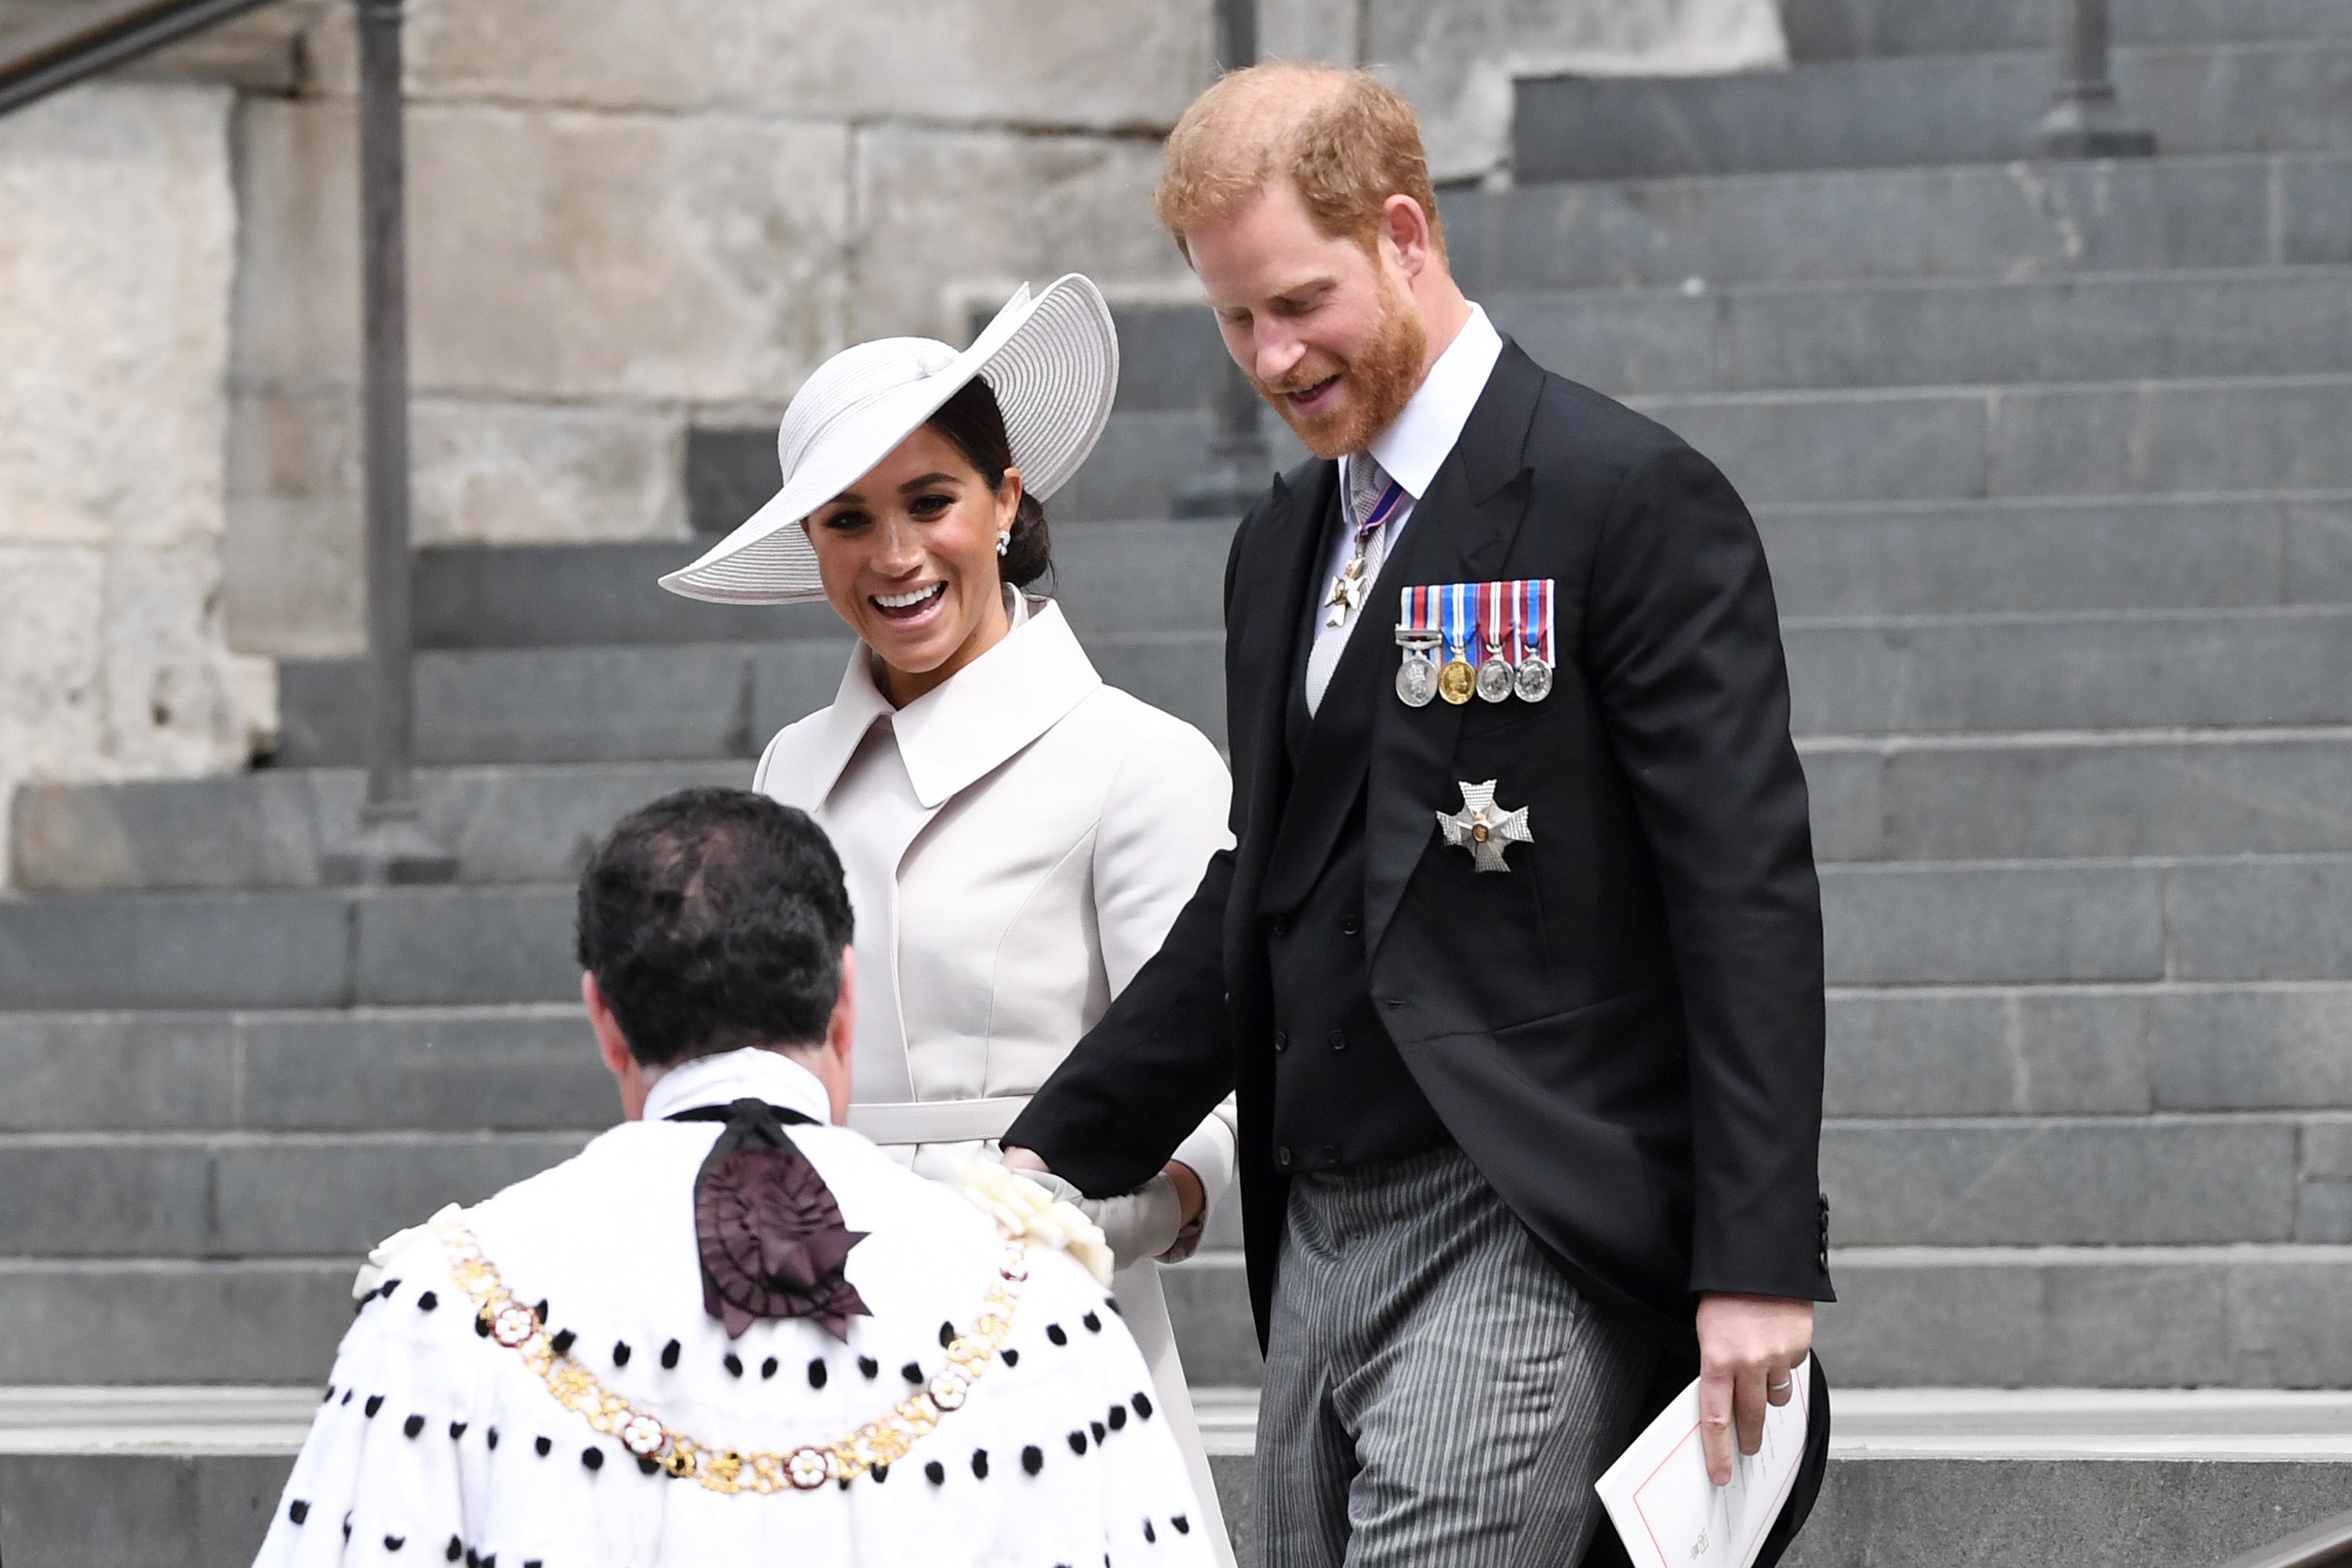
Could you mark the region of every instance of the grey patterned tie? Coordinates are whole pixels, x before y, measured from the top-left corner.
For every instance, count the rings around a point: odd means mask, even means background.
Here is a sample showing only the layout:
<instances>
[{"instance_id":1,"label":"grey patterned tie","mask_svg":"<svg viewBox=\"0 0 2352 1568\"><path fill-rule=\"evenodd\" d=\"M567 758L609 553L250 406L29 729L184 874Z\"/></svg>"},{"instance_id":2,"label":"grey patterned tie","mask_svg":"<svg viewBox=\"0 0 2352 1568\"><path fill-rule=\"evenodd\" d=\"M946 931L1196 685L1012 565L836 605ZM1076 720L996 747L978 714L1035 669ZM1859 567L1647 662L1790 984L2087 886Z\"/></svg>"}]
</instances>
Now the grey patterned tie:
<instances>
[{"instance_id":1,"label":"grey patterned tie","mask_svg":"<svg viewBox=\"0 0 2352 1568\"><path fill-rule=\"evenodd\" d=\"M1328 626L1345 626L1369 594L1381 562L1381 537L1385 531L1386 518L1373 524L1375 510L1392 481L1369 451L1353 454L1348 458L1347 514L1353 536L1353 550L1340 574L1334 578L1328 599Z\"/></svg>"}]
</instances>

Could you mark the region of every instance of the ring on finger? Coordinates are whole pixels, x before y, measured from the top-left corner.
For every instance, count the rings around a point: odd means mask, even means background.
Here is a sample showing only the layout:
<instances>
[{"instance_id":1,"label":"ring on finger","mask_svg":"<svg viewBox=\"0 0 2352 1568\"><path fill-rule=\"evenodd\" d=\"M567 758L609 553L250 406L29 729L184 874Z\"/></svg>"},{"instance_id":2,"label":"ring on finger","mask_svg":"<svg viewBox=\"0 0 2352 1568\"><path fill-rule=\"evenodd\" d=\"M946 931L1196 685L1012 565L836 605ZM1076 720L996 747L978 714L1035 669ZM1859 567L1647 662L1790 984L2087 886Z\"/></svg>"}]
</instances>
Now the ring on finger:
<instances>
[{"instance_id":1,"label":"ring on finger","mask_svg":"<svg viewBox=\"0 0 2352 1568\"><path fill-rule=\"evenodd\" d=\"M1780 1381L1768 1384L1767 1392L1775 1394L1786 1391L1793 1386L1793 1377L1784 1376Z\"/></svg>"}]
</instances>

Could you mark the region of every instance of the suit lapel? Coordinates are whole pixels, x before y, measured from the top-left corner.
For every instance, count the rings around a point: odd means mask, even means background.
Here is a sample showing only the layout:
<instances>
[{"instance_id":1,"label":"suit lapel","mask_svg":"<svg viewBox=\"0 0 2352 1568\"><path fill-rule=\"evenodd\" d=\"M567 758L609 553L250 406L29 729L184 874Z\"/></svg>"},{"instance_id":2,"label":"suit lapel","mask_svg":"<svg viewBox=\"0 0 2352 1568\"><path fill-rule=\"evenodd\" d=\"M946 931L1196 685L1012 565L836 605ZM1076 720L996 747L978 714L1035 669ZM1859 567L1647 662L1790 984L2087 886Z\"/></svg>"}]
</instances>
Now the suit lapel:
<instances>
[{"instance_id":1,"label":"suit lapel","mask_svg":"<svg viewBox=\"0 0 2352 1568\"><path fill-rule=\"evenodd\" d=\"M1442 502L1433 520L1423 519L1419 507L1406 531L1402 574L1391 585L1384 570L1381 589L1393 600L1402 584L1486 581L1501 576L1527 509L1532 475L1525 465L1525 445L1542 388L1543 372L1507 339L1504 353L1431 490L1430 500ZM1458 805L1453 761L1465 708L1439 701L1415 710L1390 694L1360 693L1355 700L1371 704L1371 745L1357 749L1369 752L1370 784L1366 810L1366 950L1374 953L1435 828L1435 811ZM1415 541L1424 520L1441 523Z\"/></svg>"},{"instance_id":2,"label":"suit lapel","mask_svg":"<svg viewBox=\"0 0 2352 1568\"><path fill-rule=\"evenodd\" d=\"M1288 797L1292 772L1285 733L1289 688L1300 635L1302 600L1309 593L1322 542L1322 520L1337 487L1337 463L1316 464L1310 482L1297 489L1278 476L1268 511L1250 531L1249 548L1234 565L1239 577L1232 599L1227 650L1229 742L1246 807L1234 871L1240 908L1255 908L1254 889L1261 877Z\"/></svg>"}]
</instances>

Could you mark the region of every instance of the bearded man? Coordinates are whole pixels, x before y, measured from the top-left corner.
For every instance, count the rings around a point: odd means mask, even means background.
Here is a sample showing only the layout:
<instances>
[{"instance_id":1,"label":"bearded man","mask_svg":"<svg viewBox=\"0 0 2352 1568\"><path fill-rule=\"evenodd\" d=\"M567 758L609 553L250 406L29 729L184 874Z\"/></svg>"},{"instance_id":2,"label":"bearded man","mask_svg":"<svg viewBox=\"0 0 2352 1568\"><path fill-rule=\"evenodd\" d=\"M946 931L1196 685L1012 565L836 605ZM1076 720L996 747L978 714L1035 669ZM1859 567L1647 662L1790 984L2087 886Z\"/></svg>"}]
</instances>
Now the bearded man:
<instances>
[{"instance_id":1,"label":"bearded man","mask_svg":"<svg viewBox=\"0 0 2352 1568\"><path fill-rule=\"evenodd\" d=\"M1824 1009L1820 900L1774 600L1754 523L1721 473L1666 429L1534 364L1454 285L1412 109L1369 74L1281 64L1228 75L1190 109L1170 140L1157 210L1202 283L1231 354L1317 458L1279 479L1239 526L1226 571L1227 686L1236 848L1217 858L1162 948L1007 1132L1014 1156L1099 1195L1139 1187L1227 1090L1237 1089L1249 1282L1267 1364L1259 1426L1256 1548L1274 1565L1550 1563L1615 1556L1591 1485L1644 1419L1698 1372L1706 1455L1719 1482L1793 1389L1828 1283L1825 1205L1817 1189ZM1810 1506L1827 1437L1818 1396L1808 1465L1764 1554L1775 1560Z\"/></svg>"}]
</instances>

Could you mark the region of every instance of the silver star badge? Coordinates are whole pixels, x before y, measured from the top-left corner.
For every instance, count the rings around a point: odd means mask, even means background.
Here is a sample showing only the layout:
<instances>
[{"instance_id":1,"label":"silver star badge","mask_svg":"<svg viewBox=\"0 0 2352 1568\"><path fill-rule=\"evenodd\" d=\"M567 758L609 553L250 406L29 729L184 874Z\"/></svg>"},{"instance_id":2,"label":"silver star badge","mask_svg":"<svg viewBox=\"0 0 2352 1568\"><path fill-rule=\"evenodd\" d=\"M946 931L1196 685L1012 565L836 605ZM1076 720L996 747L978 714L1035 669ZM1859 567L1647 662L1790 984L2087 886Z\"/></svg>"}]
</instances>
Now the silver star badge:
<instances>
[{"instance_id":1,"label":"silver star badge","mask_svg":"<svg viewBox=\"0 0 2352 1568\"><path fill-rule=\"evenodd\" d=\"M1496 780L1480 784L1458 783L1465 805L1457 814L1435 813L1439 826L1447 844L1470 850L1476 872L1508 872L1503 854L1507 844L1533 842L1527 808L1505 812L1495 804Z\"/></svg>"}]
</instances>

